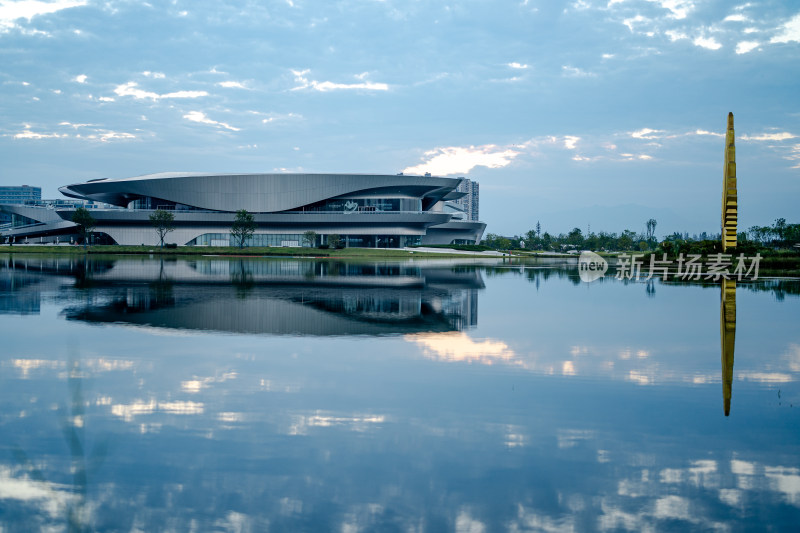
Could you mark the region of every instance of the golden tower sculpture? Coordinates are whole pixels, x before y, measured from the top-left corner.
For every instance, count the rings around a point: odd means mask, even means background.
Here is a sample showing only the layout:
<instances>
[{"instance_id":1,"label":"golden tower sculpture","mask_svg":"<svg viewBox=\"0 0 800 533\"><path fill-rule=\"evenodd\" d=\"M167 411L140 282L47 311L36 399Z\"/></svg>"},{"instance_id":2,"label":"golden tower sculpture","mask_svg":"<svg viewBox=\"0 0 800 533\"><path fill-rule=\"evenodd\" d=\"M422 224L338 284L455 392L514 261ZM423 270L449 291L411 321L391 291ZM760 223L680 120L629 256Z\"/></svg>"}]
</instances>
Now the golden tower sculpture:
<instances>
[{"instance_id":1,"label":"golden tower sculpture","mask_svg":"<svg viewBox=\"0 0 800 533\"><path fill-rule=\"evenodd\" d=\"M721 335L721 358L724 412L725 416L729 416L731 404L734 361L735 333L736 329L736 281L723 278L721 288L721 313L720 317Z\"/></svg>"},{"instance_id":2,"label":"golden tower sculpture","mask_svg":"<svg viewBox=\"0 0 800 533\"><path fill-rule=\"evenodd\" d=\"M729 112L727 120L727 128L725 144L723 185L721 230L722 238L722 251L724 252L729 248L735 248L737 244L737 227L738 215L737 192L734 133L734 122L733 113Z\"/></svg>"}]
</instances>

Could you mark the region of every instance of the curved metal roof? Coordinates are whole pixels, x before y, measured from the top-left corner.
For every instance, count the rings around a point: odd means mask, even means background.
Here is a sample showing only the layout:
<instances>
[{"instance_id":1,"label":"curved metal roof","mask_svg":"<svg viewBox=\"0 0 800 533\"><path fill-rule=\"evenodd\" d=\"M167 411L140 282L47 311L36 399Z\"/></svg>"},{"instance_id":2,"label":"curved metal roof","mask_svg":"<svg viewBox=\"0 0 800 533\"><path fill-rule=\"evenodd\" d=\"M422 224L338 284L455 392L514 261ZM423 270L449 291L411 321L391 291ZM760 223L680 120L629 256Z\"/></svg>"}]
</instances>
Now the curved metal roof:
<instances>
[{"instance_id":1,"label":"curved metal roof","mask_svg":"<svg viewBox=\"0 0 800 533\"><path fill-rule=\"evenodd\" d=\"M64 186L59 189L66 196L97 201L122 206L139 198L150 197L209 210L232 212L242 209L255 213L265 213L291 210L327 199L378 188L382 189L393 188L399 193L422 199L424 210L442 199L458 186L461 178L448 178L421 176L358 174L318 174L296 173L266 174L209 174L187 173L160 173L123 179L101 179Z\"/></svg>"}]
</instances>

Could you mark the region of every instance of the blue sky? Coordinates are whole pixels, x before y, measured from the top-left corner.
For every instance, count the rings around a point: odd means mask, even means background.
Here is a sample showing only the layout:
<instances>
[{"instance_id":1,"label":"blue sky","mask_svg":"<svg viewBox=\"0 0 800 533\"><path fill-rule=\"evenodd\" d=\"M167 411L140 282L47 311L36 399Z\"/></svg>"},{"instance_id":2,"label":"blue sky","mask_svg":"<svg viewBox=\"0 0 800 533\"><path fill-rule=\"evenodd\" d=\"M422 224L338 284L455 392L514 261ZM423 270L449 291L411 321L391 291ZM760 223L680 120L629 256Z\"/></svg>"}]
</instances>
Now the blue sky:
<instances>
[{"instance_id":1,"label":"blue sky","mask_svg":"<svg viewBox=\"0 0 800 533\"><path fill-rule=\"evenodd\" d=\"M304 0L155 2L71 0L0 0L0 183L40 185L46 197L56 197L60 185L102 177L118 178L165 171L423 173L470 177L481 182L481 215L491 233L523 233L540 221L544 230L559 232L577 226L598 231L642 230L648 214L660 221L656 233L718 231L722 176L723 136L728 111L735 112L741 227L770 223L779 216L796 223L800 193L800 3L787 1L736 2L689 0L466 1L452 2L354 0L314 2Z\"/></svg>"}]
</instances>

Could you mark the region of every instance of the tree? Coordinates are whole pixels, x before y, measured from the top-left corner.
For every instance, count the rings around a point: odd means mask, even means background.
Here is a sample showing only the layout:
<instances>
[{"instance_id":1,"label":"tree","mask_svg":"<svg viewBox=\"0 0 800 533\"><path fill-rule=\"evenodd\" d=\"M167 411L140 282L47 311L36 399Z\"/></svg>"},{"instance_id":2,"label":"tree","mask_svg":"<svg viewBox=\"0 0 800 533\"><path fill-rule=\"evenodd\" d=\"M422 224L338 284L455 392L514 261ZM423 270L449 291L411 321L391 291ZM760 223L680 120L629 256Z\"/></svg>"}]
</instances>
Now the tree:
<instances>
[{"instance_id":1,"label":"tree","mask_svg":"<svg viewBox=\"0 0 800 533\"><path fill-rule=\"evenodd\" d=\"M539 221L537 221L536 227L536 231L537 237L541 238L541 226Z\"/></svg>"},{"instance_id":2,"label":"tree","mask_svg":"<svg viewBox=\"0 0 800 533\"><path fill-rule=\"evenodd\" d=\"M244 209L236 211L236 216L231 228L231 235L238 247L243 248L246 242L253 234L256 228L254 216Z\"/></svg>"},{"instance_id":3,"label":"tree","mask_svg":"<svg viewBox=\"0 0 800 533\"><path fill-rule=\"evenodd\" d=\"M96 221L85 207L80 207L73 213L72 222L78 225L78 232L83 238L84 249L86 248L89 239L96 226Z\"/></svg>"},{"instance_id":4,"label":"tree","mask_svg":"<svg viewBox=\"0 0 800 533\"><path fill-rule=\"evenodd\" d=\"M332 247L333 248L340 248L343 246L342 243L342 238L337 234L330 234L327 239L328 245Z\"/></svg>"},{"instance_id":5,"label":"tree","mask_svg":"<svg viewBox=\"0 0 800 533\"><path fill-rule=\"evenodd\" d=\"M657 221L652 218L646 222L647 232L647 241L650 242L655 238L655 229L657 225Z\"/></svg>"},{"instance_id":6,"label":"tree","mask_svg":"<svg viewBox=\"0 0 800 533\"><path fill-rule=\"evenodd\" d=\"M579 247L583 245L584 239L580 228L575 227L572 231L570 231L567 237L567 243L574 246Z\"/></svg>"},{"instance_id":7,"label":"tree","mask_svg":"<svg viewBox=\"0 0 800 533\"><path fill-rule=\"evenodd\" d=\"M317 233L312 230L309 230L304 232L303 237L304 242L306 242L310 247L314 247L316 243L317 237Z\"/></svg>"},{"instance_id":8,"label":"tree","mask_svg":"<svg viewBox=\"0 0 800 533\"><path fill-rule=\"evenodd\" d=\"M174 213L165 210L159 209L149 216L151 223L154 227L159 237L161 249L162 247L163 249L165 236L170 232L174 231Z\"/></svg>"}]
</instances>

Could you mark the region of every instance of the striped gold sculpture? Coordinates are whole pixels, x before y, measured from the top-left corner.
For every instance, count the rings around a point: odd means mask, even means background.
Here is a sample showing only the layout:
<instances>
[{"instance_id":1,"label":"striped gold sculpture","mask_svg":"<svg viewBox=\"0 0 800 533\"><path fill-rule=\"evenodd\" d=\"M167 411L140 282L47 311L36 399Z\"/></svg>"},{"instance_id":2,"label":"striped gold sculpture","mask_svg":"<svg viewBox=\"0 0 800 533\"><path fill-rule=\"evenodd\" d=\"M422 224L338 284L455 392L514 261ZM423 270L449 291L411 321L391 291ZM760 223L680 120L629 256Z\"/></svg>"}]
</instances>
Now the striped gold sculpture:
<instances>
[{"instance_id":1,"label":"striped gold sculpture","mask_svg":"<svg viewBox=\"0 0 800 533\"><path fill-rule=\"evenodd\" d=\"M721 340L721 356L724 414L729 417L731 405L734 361L736 322L736 281L732 280L722 279L721 292L721 314L720 318Z\"/></svg>"},{"instance_id":2,"label":"striped gold sculpture","mask_svg":"<svg viewBox=\"0 0 800 533\"><path fill-rule=\"evenodd\" d=\"M721 232L722 236L722 248L723 252L730 248L735 248L737 244L737 227L738 215L737 192L734 133L734 123L733 112L728 114L725 142L724 172L723 181L722 210Z\"/></svg>"}]
</instances>

